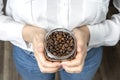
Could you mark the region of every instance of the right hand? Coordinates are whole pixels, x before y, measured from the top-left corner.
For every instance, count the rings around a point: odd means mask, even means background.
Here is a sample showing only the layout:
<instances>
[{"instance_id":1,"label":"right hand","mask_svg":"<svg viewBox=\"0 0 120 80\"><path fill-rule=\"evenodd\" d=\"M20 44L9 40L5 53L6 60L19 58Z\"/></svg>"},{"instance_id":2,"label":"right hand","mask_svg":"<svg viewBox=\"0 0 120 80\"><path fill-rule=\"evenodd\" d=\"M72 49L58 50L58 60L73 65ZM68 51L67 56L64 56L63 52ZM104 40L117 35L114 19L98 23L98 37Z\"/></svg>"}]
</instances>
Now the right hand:
<instances>
[{"instance_id":1,"label":"right hand","mask_svg":"<svg viewBox=\"0 0 120 80\"><path fill-rule=\"evenodd\" d=\"M72 30L74 35L76 39L77 48L76 51L76 55L74 59L72 60L65 61L61 62L63 68L66 72L71 73L78 73L82 72L84 65L85 60L87 55L87 44L89 41L90 33L88 28L85 24L85 26L77 27Z\"/></svg>"},{"instance_id":2,"label":"right hand","mask_svg":"<svg viewBox=\"0 0 120 80\"><path fill-rule=\"evenodd\" d=\"M60 66L60 62L51 62L47 60L46 59L44 53L45 52L44 49L44 40L46 33L45 29L39 27L28 25L27 25L23 28L22 35L23 35L23 39L27 42L31 42L33 45L33 49L35 57L37 61L39 67L41 71L41 72L46 73L52 73L57 72L61 65Z\"/></svg>"}]
</instances>

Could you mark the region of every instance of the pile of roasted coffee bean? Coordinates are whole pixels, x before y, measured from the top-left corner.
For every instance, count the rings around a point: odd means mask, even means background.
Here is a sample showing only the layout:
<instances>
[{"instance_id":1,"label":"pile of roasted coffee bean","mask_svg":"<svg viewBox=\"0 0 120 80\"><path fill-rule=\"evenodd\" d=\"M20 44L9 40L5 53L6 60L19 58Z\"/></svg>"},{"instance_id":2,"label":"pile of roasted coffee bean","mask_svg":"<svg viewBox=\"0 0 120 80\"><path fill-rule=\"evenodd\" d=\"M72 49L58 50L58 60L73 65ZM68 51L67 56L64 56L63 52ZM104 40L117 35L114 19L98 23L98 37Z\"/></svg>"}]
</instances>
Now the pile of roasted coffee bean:
<instances>
[{"instance_id":1,"label":"pile of roasted coffee bean","mask_svg":"<svg viewBox=\"0 0 120 80\"><path fill-rule=\"evenodd\" d=\"M46 45L49 52L55 56L60 57L68 55L72 52L75 46L74 47L75 42L73 37L67 32L61 31L56 31L52 33L47 37L46 41Z\"/></svg>"}]
</instances>

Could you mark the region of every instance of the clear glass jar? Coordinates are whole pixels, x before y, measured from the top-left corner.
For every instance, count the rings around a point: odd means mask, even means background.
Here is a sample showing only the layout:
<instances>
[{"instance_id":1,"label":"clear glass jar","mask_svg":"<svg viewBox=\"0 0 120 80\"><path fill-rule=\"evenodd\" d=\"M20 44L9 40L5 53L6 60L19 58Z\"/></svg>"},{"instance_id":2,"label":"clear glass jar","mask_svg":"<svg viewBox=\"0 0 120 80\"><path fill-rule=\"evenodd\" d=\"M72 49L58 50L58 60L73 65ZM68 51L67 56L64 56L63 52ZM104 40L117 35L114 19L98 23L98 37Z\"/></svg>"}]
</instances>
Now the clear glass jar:
<instances>
[{"instance_id":1,"label":"clear glass jar","mask_svg":"<svg viewBox=\"0 0 120 80\"><path fill-rule=\"evenodd\" d=\"M72 32L64 28L58 28L54 29L50 31L46 34L45 41L45 49L46 53L45 51L45 56L48 60L53 61L59 61L66 60L70 60L74 58L76 54L76 41L75 37Z\"/></svg>"}]
</instances>

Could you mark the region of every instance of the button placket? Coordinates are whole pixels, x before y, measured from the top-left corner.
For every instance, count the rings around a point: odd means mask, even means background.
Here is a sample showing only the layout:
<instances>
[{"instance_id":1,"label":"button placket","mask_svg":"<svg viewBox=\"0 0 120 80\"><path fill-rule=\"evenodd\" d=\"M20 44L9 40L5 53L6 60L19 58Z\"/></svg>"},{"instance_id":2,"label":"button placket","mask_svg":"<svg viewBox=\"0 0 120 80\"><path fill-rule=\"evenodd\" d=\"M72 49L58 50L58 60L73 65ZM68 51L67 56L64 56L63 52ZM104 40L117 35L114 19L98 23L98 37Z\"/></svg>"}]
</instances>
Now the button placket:
<instances>
[{"instance_id":1,"label":"button placket","mask_svg":"<svg viewBox=\"0 0 120 80\"><path fill-rule=\"evenodd\" d=\"M58 23L62 25L63 25L66 29L69 24L69 9L70 7L69 0L60 0L60 4L59 2L58 6L59 4L58 8L59 12L58 10Z\"/></svg>"}]
</instances>

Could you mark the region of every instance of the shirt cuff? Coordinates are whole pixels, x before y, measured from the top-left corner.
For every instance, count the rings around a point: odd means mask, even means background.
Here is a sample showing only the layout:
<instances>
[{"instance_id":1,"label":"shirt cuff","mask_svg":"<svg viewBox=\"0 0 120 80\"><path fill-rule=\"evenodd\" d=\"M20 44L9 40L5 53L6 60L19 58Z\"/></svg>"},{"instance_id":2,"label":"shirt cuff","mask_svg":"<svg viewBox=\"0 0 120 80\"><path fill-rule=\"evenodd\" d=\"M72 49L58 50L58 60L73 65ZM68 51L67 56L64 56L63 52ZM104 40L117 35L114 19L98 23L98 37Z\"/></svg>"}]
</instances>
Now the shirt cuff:
<instances>
[{"instance_id":1,"label":"shirt cuff","mask_svg":"<svg viewBox=\"0 0 120 80\"><path fill-rule=\"evenodd\" d=\"M8 40L10 40L11 43L23 49L26 49L26 50L33 51L31 50L31 46L30 43L28 43L24 41L23 36L22 36L22 29L23 29L23 27L25 26L25 24L16 23L16 22L15 23L11 23L10 26L12 26L12 28L9 27L8 32L9 35L10 35ZM12 29L14 29L12 30ZM13 31L14 30L14 31Z\"/></svg>"},{"instance_id":2,"label":"shirt cuff","mask_svg":"<svg viewBox=\"0 0 120 80\"><path fill-rule=\"evenodd\" d=\"M93 48L93 47L97 47L101 46L104 42L104 41L103 38L104 40L104 35L102 35L106 33L104 33L104 29L99 27L99 30L98 27L100 25L87 25L90 32L90 40L88 44L88 47ZM101 35L101 33L102 33L102 34Z\"/></svg>"}]
</instances>

